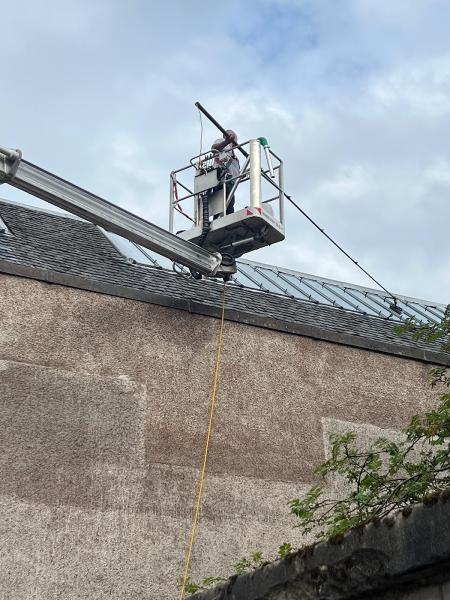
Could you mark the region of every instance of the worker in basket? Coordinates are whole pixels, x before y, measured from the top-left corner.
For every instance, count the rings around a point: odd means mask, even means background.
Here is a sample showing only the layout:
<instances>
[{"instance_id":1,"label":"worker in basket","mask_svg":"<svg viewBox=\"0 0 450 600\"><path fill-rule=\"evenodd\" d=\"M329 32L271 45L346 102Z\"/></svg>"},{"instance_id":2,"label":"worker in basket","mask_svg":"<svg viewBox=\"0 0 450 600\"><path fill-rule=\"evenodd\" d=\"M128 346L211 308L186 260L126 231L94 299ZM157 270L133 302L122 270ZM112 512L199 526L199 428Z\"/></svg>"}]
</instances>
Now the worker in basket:
<instances>
[{"instance_id":1,"label":"worker in basket","mask_svg":"<svg viewBox=\"0 0 450 600\"><path fill-rule=\"evenodd\" d=\"M219 169L218 174L221 183L225 183L227 196L230 194L234 182L229 180L240 174L240 164L234 150L238 142L237 134L229 128L223 136L223 138L215 141L211 148L215 153L213 166ZM229 197L226 214L230 214L234 212L234 206L235 200L234 195L230 199Z\"/></svg>"}]
</instances>

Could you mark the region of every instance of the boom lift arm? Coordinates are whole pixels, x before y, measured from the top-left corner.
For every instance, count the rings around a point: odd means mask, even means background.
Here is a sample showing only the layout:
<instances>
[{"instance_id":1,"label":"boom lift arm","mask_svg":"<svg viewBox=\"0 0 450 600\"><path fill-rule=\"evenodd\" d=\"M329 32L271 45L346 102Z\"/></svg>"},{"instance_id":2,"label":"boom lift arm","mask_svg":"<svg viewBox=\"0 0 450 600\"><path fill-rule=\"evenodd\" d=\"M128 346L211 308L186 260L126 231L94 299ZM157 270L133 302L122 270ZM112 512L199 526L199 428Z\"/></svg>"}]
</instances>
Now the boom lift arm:
<instances>
[{"instance_id":1,"label":"boom lift arm","mask_svg":"<svg viewBox=\"0 0 450 600\"><path fill-rule=\"evenodd\" d=\"M99 197L23 159L21 151L0 147L0 183L7 183L93 223L174 261L207 275L220 276L228 276L236 271L235 265L230 266L223 264L221 254L208 251L165 230Z\"/></svg>"}]
</instances>

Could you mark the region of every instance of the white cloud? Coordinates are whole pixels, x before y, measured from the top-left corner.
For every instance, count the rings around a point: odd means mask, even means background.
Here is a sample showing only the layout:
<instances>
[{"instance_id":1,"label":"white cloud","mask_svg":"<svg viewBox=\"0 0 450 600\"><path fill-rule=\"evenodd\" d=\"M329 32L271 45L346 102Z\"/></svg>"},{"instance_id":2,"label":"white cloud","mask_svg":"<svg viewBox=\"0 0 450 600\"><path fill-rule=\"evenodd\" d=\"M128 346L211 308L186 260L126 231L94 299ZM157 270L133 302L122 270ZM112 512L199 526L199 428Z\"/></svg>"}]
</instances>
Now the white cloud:
<instances>
[{"instance_id":1,"label":"white cloud","mask_svg":"<svg viewBox=\"0 0 450 600\"><path fill-rule=\"evenodd\" d=\"M437 157L432 160L427 168L426 168L424 173L426 177L430 182L450 187L450 162L447 158L443 157Z\"/></svg>"},{"instance_id":2,"label":"white cloud","mask_svg":"<svg viewBox=\"0 0 450 600\"><path fill-rule=\"evenodd\" d=\"M325 197L332 202L351 202L356 199L358 200L368 193L374 184L367 169L361 165L356 164L352 165L340 165L337 172L331 179L326 179L318 184L315 193L320 197ZM314 199L314 193L312 199Z\"/></svg>"},{"instance_id":3,"label":"white cloud","mask_svg":"<svg viewBox=\"0 0 450 600\"><path fill-rule=\"evenodd\" d=\"M411 111L420 119L440 118L446 116L450 113L450 54L445 56L427 60L423 62L415 62L406 61L396 68L386 76L377 79L373 82L371 91L375 100L387 109L397 112L402 111Z\"/></svg>"}]
</instances>

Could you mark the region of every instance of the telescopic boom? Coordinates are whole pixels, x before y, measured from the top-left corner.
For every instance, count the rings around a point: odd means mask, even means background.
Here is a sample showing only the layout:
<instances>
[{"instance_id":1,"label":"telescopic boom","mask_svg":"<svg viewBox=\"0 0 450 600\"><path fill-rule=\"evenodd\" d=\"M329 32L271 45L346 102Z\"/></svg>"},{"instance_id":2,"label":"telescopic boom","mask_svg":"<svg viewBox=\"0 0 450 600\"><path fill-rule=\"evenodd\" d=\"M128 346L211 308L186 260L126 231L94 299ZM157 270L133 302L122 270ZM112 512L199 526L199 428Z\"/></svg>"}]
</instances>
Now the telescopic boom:
<instances>
[{"instance_id":1,"label":"telescopic boom","mask_svg":"<svg viewBox=\"0 0 450 600\"><path fill-rule=\"evenodd\" d=\"M204 274L220 276L222 272L229 273L236 270L222 265L222 254L210 252L169 232L122 208L24 160L21 151L0 147L0 183L7 183L121 236L146 248Z\"/></svg>"}]
</instances>

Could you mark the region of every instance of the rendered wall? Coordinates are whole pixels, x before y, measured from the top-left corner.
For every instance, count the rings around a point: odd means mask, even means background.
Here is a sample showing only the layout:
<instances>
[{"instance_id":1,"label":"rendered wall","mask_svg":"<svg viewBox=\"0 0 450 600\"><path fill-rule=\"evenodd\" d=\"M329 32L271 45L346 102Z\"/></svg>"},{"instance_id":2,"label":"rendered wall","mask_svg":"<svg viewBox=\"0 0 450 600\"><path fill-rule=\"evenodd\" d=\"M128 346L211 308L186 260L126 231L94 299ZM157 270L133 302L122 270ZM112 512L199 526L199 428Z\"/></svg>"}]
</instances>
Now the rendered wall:
<instances>
[{"instance_id":1,"label":"rendered wall","mask_svg":"<svg viewBox=\"0 0 450 600\"><path fill-rule=\"evenodd\" d=\"M0 274L0 599L146 599L176 598L176 581L180 578L192 519L194 498L205 433L218 324L218 320L167 308ZM430 407L434 401L428 386L428 366L419 362L239 324L226 322L221 380L204 507L193 563L193 580L202 574L228 574L237 558L257 548L269 554L281 541L299 542L285 503L311 482L312 467L324 457L324 436L346 420L372 436L376 427L391 428L402 426L411 415Z\"/></svg>"}]
</instances>

